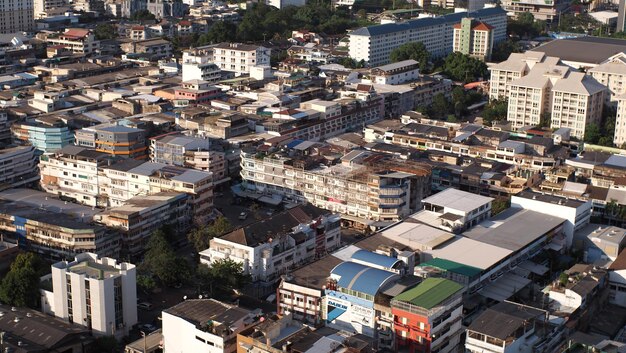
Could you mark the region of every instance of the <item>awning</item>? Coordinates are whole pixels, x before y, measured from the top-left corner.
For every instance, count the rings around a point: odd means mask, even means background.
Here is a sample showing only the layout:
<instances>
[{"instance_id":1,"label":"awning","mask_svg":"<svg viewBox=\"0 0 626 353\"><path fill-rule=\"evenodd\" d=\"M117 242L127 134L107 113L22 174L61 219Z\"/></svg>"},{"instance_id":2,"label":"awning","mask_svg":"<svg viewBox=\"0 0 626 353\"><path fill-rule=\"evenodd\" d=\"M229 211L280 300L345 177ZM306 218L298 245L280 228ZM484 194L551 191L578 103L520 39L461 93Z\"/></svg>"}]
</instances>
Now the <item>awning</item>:
<instances>
[{"instance_id":1,"label":"awning","mask_svg":"<svg viewBox=\"0 0 626 353\"><path fill-rule=\"evenodd\" d=\"M366 225L370 225L375 222L374 221L346 214L342 214L341 217L342 219L360 223Z\"/></svg>"},{"instance_id":2,"label":"awning","mask_svg":"<svg viewBox=\"0 0 626 353\"><path fill-rule=\"evenodd\" d=\"M495 281L489 284L479 292L481 295L497 301L503 301L508 299L524 287L532 282L528 279L510 272L503 275Z\"/></svg>"},{"instance_id":3,"label":"awning","mask_svg":"<svg viewBox=\"0 0 626 353\"><path fill-rule=\"evenodd\" d=\"M282 197L280 196L275 195L274 197L264 195L258 198L258 201L275 206L279 205L282 201Z\"/></svg>"},{"instance_id":4,"label":"awning","mask_svg":"<svg viewBox=\"0 0 626 353\"><path fill-rule=\"evenodd\" d=\"M549 270L549 268L545 266L535 263L529 260L528 260L519 264L519 268L520 267L541 276L546 274Z\"/></svg>"},{"instance_id":5,"label":"awning","mask_svg":"<svg viewBox=\"0 0 626 353\"><path fill-rule=\"evenodd\" d=\"M327 318L327 322L331 322L333 321L346 312L346 310L338 308L332 308L334 309L329 312L328 313Z\"/></svg>"}]
</instances>

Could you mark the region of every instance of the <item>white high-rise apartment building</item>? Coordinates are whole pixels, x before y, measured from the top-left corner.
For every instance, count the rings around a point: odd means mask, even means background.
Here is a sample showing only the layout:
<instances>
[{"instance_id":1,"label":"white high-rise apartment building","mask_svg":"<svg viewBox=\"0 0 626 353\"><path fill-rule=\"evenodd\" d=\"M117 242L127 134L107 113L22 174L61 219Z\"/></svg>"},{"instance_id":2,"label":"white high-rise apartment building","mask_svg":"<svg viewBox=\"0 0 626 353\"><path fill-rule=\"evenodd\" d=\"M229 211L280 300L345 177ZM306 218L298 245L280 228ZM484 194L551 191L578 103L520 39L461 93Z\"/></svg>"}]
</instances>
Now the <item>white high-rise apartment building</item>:
<instances>
[{"instance_id":1,"label":"white high-rise apartment building","mask_svg":"<svg viewBox=\"0 0 626 353\"><path fill-rule=\"evenodd\" d=\"M216 64L212 62L212 46L206 46L202 47L198 47L183 51L182 64L182 82L194 80L203 80L212 83L218 82L221 78L221 70Z\"/></svg>"},{"instance_id":2,"label":"white high-rise apartment building","mask_svg":"<svg viewBox=\"0 0 626 353\"><path fill-rule=\"evenodd\" d=\"M42 278L50 290L42 289L42 311L55 316L89 328L96 334L103 335L125 336L137 322L136 266L129 263L118 263L114 258L100 258L94 253L83 253L76 256L73 262L64 261L53 264L51 274Z\"/></svg>"},{"instance_id":3,"label":"white high-rise apartment building","mask_svg":"<svg viewBox=\"0 0 626 353\"><path fill-rule=\"evenodd\" d=\"M255 66L270 66L270 49L260 46L237 43L221 43L213 47L213 56L212 61L223 71L233 72L237 76L250 74L251 68Z\"/></svg>"},{"instance_id":4,"label":"white high-rise apartment building","mask_svg":"<svg viewBox=\"0 0 626 353\"><path fill-rule=\"evenodd\" d=\"M32 32L35 30L34 15L34 4L33 0L0 0L0 33Z\"/></svg>"},{"instance_id":5,"label":"white high-rise apartment building","mask_svg":"<svg viewBox=\"0 0 626 353\"><path fill-rule=\"evenodd\" d=\"M617 108L617 112L615 126L614 140L614 144L621 148L626 142L626 93L617 97L618 104Z\"/></svg>"},{"instance_id":6,"label":"white high-rise apartment building","mask_svg":"<svg viewBox=\"0 0 626 353\"><path fill-rule=\"evenodd\" d=\"M550 65L541 63L534 66L527 75L512 81L508 86L509 100L507 119L512 125L513 130L528 126L535 126L541 124L543 119L550 119L550 128L570 128L572 136L583 139L586 125L593 122L598 123L601 119L604 97L606 87L597 82L594 78L583 73L570 71L569 67L562 65Z\"/></svg>"},{"instance_id":7,"label":"white high-rise apartment building","mask_svg":"<svg viewBox=\"0 0 626 353\"><path fill-rule=\"evenodd\" d=\"M588 70L587 72L599 82L608 88L609 92L606 96L607 101L613 104L617 104L619 95L626 93L626 53L618 53L603 63L595 67Z\"/></svg>"},{"instance_id":8,"label":"white high-rise apartment building","mask_svg":"<svg viewBox=\"0 0 626 353\"><path fill-rule=\"evenodd\" d=\"M538 52L528 51L524 53L512 53L507 60L489 67L490 75L491 73L489 98L492 100L508 97L509 95L508 85L513 81L527 75L534 66L539 63L543 63L549 65L558 65L560 58L547 56L542 52Z\"/></svg>"},{"instance_id":9,"label":"white high-rise apartment building","mask_svg":"<svg viewBox=\"0 0 626 353\"><path fill-rule=\"evenodd\" d=\"M362 60L371 66L377 66L386 64L390 62L390 53L396 48L408 42L422 42L433 57L442 57L453 52L453 26L469 15L466 11L433 18L426 18L411 20L404 22L383 24L360 28L350 32L349 56L358 61ZM499 8L485 8L474 12L470 15L476 20L483 22L493 27L493 40L494 44L506 39L507 16L505 11Z\"/></svg>"},{"instance_id":10,"label":"white high-rise apartment building","mask_svg":"<svg viewBox=\"0 0 626 353\"><path fill-rule=\"evenodd\" d=\"M34 18L39 19L46 18L49 11L58 9L68 7L68 0L34 0Z\"/></svg>"}]
</instances>

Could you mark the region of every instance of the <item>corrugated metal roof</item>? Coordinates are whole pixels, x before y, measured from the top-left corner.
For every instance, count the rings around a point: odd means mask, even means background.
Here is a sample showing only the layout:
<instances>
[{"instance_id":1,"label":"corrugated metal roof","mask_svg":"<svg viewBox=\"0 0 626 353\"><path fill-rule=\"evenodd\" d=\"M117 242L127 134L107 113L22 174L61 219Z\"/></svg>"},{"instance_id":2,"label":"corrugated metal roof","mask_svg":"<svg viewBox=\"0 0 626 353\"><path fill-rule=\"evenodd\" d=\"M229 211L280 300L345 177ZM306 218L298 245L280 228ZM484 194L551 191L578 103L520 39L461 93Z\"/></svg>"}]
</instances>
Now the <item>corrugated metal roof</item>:
<instances>
[{"instance_id":1,"label":"corrugated metal roof","mask_svg":"<svg viewBox=\"0 0 626 353\"><path fill-rule=\"evenodd\" d=\"M450 280L439 278L428 278L417 286L398 295L392 300L407 302L419 307L426 309L430 309L438 305L450 297L464 288L463 286Z\"/></svg>"},{"instance_id":2,"label":"corrugated metal roof","mask_svg":"<svg viewBox=\"0 0 626 353\"><path fill-rule=\"evenodd\" d=\"M455 273L463 275L468 277L472 277L480 274L482 270L478 268L466 265L452 261L440 258L434 258L429 261L420 264L419 266L424 267L429 266L438 268L446 271Z\"/></svg>"},{"instance_id":3,"label":"corrugated metal roof","mask_svg":"<svg viewBox=\"0 0 626 353\"><path fill-rule=\"evenodd\" d=\"M395 258L391 257L369 251L365 250L358 250L353 254L351 258L355 260L359 260L371 264L387 268L391 268L397 263L402 261Z\"/></svg>"},{"instance_id":4,"label":"corrugated metal roof","mask_svg":"<svg viewBox=\"0 0 626 353\"><path fill-rule=\"evenodd\" d=\"M332 275L339 277L338 286L340 287L357 291L374 296L386 282L395 277L399 277L397 274L352 262L343 262L334 268L331 272Z\"/></svg>"}]
</instances>

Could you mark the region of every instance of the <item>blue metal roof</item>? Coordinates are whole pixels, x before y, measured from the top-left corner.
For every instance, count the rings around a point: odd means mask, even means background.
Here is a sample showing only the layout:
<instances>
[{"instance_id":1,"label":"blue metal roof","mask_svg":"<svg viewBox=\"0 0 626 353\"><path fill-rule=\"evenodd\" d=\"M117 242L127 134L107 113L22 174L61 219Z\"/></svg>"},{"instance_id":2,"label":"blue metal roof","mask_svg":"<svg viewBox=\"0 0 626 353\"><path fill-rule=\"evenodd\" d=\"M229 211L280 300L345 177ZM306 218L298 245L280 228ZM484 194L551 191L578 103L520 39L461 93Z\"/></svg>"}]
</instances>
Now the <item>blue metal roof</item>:
<instances>
[{"instance_id":1,"label":"blue metal roof","mask_svg":"<svg viewBox=\"0 0 626 353\"><path fill-rule=\"evenodd\" d=\"M343 262L335 267L330 273L340 277L338 284L339 287L350 289L374 296L379 290L384 283L393 277L399 277L397 274L352 262Z\"/></svg>"},{"instance_id":2,"label":"blue metal roof","mask_svg":"<svg viewBox=\"0 0 626 353\"><path fill-rule=\"evenodd\" d=\"M290 149L304 142L303 140L297 139L295 140L294 140L288 144L287 143L287 148L291 148Z\"/></svg>"},{"instance_id":3,"label":"blue metal roof","mask_svg":"<svg viewBox=\"0 0 626 353\"><path fill-rule=\"evenodd\" d=\"M369 263L375 265L387 268L392 268L397 263L401 261L396 258L391 257L376 253L365 250L358 250L352 255L352 259L358 260Z\"/></svg>"}]
</instances>

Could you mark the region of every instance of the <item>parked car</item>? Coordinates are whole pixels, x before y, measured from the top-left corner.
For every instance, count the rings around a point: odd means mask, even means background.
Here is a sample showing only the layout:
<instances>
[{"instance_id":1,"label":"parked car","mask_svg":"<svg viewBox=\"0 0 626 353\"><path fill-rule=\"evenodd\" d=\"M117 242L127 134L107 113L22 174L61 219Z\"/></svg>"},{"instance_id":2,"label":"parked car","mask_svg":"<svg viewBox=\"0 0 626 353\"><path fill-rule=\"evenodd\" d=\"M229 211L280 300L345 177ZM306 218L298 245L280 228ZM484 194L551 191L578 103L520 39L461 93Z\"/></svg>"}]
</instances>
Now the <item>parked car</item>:
<instances>
[{"instance_id":1,"label":"parked car","mask_svg":"<svg viewBox=\"0 0 626 353\"><path fill-rule=\"evenodd\" d=\"M241 220L246 220L248 216L247 212L241 212L239 215L238 219Z\"/></svg>"},{"instance_id":2,"label":"parked car","mask_svg":"<svg viewBox=\"0 0 626 353\"><path fill-rule=\"evenodd\" d=\"M138 326L139 330L142 331L147 334L153 332L157 330L157 328L155 325L149 324L142 324Z\"/></svg>"},{"instance_id":3,"label":"parked car","mask_svg":"<svg viewBox=\"0 0 626 353\"><path fill-rule=\"evenodd\" d=\"M153 309L153 305L151 303L147 302L140 302L137 306L139 309L148 310L148 311Z\"/></svg>"}]
</instances>

